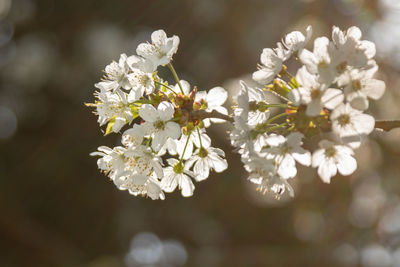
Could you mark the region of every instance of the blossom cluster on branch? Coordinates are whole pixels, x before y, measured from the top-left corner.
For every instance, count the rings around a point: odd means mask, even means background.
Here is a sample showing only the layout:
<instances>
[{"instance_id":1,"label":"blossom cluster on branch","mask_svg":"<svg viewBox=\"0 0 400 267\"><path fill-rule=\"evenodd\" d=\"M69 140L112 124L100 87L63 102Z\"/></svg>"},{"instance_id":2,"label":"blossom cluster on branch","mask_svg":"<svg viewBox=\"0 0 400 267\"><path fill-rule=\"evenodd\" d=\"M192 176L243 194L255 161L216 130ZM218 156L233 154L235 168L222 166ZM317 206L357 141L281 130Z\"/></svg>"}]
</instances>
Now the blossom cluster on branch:
<instances>
[{"instance_id":1,"label":"blossom cluster on branch","mask_svg":"<svg viewBox=\"0 0 400 267\"><path fill-rule=\"evenodd\" d=\"M121 190L127 190L134 195L148 196L153 199L165 199L165 192L173 192L176 188L180 189L183 196L187 197L192 195L195 188L192 179L198 182L207 179L211 170L222 173L227 167L224 152L220 149L211 146L211 139L206 133L206 129L212 123L219 123L221 119L209 118L207 114L217 111L222 114L227 114L226 108L222 107L227 98L227 92L221 87L212 88L208 93L204 91L197 91L196 87L192 88L188 82L179 79L171 63L172 57L177 51L180 39L176 36L168 37L163 30L154 31L151 37L152 43L143 43L138 46L136 51L137 55L128 56L122 53L118 62L111 62L105 69L105 74L101 82L94 85L99 90L95 92L96 103L87 105L95 107L100 126L107 125L105 135L113 132L118 133L126 124L131 127L122 133L122 146L111 148L104 146L99 147L97 152L90 154L99 157L98 166L114 183ZM168 67L177 84L171 85L157 74L157 68Z\"/></svg>"},{"instance_id":2,"label":"blossom cluster on branch","mask_svg":"<svg viewBox=\"0 0 400 267\"><path fill-rule=\"evenodd\" d=\"M361 31L356 27L352 27L345 31L333 26L331 41L326 37L315 38L313 52L304 48L311 37L311 27L307 27L306 36L297 31L287 34L282 43L278 43L275 49L265 48L261 55L259 69L253 73L253 79L264 86L260 88L251 88L242 81L240 93L237 98L238 105L234 111L235 128L230 135L233 146L237 147L249 176L249 180L257 185L261 192L271 192L277 197L287 191L293 196L293 190L287 180L296 176L297 172L296 163L318 169L318 174L324 182L328 183L338 172L342 175L350 175L356 170L357 166L353 150L359 147L364 138L373 131L375 122L373 117L365 113L369 105L369 99L378 100L385 92L385 82L372 78L378 68L373 58L375 54L375 46L372 42L361 40ZM312 153L303 147L303 140L319 140L319 147ZM295 75L291 74L283 63L293 57L299 66ZM270 104L264 92L269 91L280 97L283 103ZM271 118L271 109L284 110Z\"/></svg>"},{"instance_id":3,"label":"blossom cluster on branch","mask_svg":"<svg viewBox=\"0 0 400 267\"><path fill-rule=\"evenodd\" d=\"M223 105L229 94L220 86L207 91L199 91L186 81L180 80L172 64L172 57L178 50L179 36L168 37L163 30L152 32L150 43L143 43L138 46L135 55L129 56L122 54L118 62L113 62L106 66L103 80L96 84L95 103L87 105L94 107L100 126L106 126L105 134L119 133L124 125L130 127L122 133L122 146L111 148L103 146L90 155L99 156L98 166L115 184L119 190L127 190L134 195L148 196L153 199L164 199L166 194L179 188L184 197L192 196L194 189L193 180L200 181L207 179L211 171L222 172L228 167L224 151L211 146L211 140L205 131L212 123L233 122L233 127L229 134L232 146L236 148L249 175L248 180L258 185L258 190L263 193L269 192L278 198L286 191L293 197L294 192L287 180L297 175L296 163L317 168L319 176L327 184L338 171L342 175L351 175L357 167L354 151L375 127L375 119L366 113L370 99L378 100L385 92L385 82L373 78L378 68L374 58L376 52L374 43L362 39L361 31L355 26L343 31L334 26L331 41L326 37L315 38L313 52L305 48L311 38L312 30L309 26L305 35L297 31L289 33L274 49L266 48L262 51L257 71L253 73L253 79L263 86L251 87L241 80L241 87L232 116ZM158 74L157 69L167 67L176 83L170 84ZM297 61L298 68L295 75L291 74L284 63L291 58ZM281 101L277 103L270 103L267 92L275 94ZM319 149L313 146L316 139L319 143Z\"/></svg>"}]
</instances>

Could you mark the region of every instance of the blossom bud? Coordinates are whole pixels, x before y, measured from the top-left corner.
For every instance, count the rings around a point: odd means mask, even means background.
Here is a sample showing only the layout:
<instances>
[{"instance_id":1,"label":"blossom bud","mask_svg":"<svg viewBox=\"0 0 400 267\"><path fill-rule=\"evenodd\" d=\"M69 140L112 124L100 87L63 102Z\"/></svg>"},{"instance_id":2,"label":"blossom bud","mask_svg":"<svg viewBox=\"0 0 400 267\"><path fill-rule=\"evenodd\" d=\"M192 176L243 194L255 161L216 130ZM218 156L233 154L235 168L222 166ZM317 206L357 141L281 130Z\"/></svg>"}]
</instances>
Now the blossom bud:
<instances>
[{"instance_id":1,"label":"blossom bud","mask_svg":"<svg viewBox=\"0 0 400 267\"><path fill-rule=\"evenodd\" d=\"M194 102L193 105L193 110L196 111L200 110L201 108L201 103L197 102Z\"/></svg>"},{"instance_id":2,"label":"blossom bud","mask_svg":"<svg viewBox=\"0 0 400 267\"><path fill-rule=\"evenodd\" d=\"M203 126L205 126L203 121L201 120L200 120L197 125L197 127L201 129L205 127Z\"/></svg>"},{"instance_id":3,"label":"blossom bud","mask_svg":"<svg viewBox=\"0 0 400 267\"><path fill-rule=\"evenodd\" d=\"M186 125L188 131L190 132L194 130L195 128L194 124L192 122L188 122Z\"/></svg>"}]
</instances>

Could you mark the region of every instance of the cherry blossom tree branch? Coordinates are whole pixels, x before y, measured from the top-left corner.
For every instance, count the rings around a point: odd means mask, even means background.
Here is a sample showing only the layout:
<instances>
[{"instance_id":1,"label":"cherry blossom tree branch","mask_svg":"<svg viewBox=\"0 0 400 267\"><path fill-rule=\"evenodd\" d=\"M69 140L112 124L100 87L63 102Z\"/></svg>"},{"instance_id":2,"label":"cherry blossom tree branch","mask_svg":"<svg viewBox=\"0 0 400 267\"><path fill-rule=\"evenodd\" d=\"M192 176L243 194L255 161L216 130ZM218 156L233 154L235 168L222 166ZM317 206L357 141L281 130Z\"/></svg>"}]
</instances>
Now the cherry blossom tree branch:
<instances>
[{"instance_id":1,"label":"cherry blossom tree branch","mask_svg":"<svg viewBox=\"0 0 400 267\"><path fill-rule=\"evenodd\" d=\"M400 120L377 120L375 123L375 128L384 130L385 131L389 131L396 128L400 128Z\"/></svg>"},{"instance_id":2,"label":"cherry blossom tree branch","mask_svg":"<svg viewBox=\"0 0 400 267\"><path fill-rule=\"evenodd\" d=\"M233 117L221 113L215 110L211 111L212 112L207 112L203 110L199 110L194 112L194 116L199 119L213 118L222 119L226 121L233 122L235 122L234 121ZM375 123L375 128L384 130L385 131L389 131L396 128L400 128L400 120L377 120Z\"/></svg>"},{"instance_id":3,"label":"cherry blossom tree branch","mask_svg":"<svg viewBox=\"0 0 400 267\"><path fill-rule=\"evenodd\" d=\"M233 117L221 113L215 110L211 111L212 112L207 112L203 110L199 110L194 112L194 116L197 118L202 120L208 118L215 118L220 119L231 122L233 123L234 121Z\"/></svg>"}]
</instances>

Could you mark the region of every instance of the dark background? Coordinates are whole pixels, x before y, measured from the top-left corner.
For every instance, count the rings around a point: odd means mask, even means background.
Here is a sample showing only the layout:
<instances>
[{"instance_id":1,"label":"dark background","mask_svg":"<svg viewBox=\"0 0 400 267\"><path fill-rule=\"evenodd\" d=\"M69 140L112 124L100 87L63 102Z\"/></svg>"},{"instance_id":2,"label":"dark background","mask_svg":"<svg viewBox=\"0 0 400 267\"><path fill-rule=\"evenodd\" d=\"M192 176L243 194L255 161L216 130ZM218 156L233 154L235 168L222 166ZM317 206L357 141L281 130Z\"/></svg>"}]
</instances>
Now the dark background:
<instances>
[{"instance_id":1,"label":"dark background","mask_svg":"<svg viewBox=\"0 0 400 267\"><path fill-rule=\"evenodd\" d=\"M323 184L314 170L300 169L298 177L292 180L296 193L296 198L277 201L268 196L261 195L248 183L238 155L233 153L222 126L211 127L210 132L214 145L225 149L230 168L222 174L212 174L208 180L197 184L194 196L185 200L178 192L166 196L165 201L136 198L118 189L97 169L96 160L88 155L100 145L114 146L119 144L119 135L103 136L91 109L83 105L93 101L94 84L101 78L103 68L122 53L133 54L138 43L149 40L152 30L163 29L170 35L179 35L181 42L173 63L181 77L203 90L220 85L233 92L238 85L238 79L248 79L256 67L262 48L272 47L288 32L295 29L304 31L309 23L313 26L314 36L329 35L333 24L345 28L356 24L363 30L365 38L377 42L379 75L387 83L387 90L382 100L372 104L371 112L377 119L400 119L400 78L400 4L395 0L376 1L368 0L298 0L294 1L256 0L135 0L129 1L77 0L0 0L0 266L265 266L400 266L400 198L400 130L384 133L375 132L357 153L359 170L350 177L335 177L330 185Z\"/></svg>"}]
</instances>

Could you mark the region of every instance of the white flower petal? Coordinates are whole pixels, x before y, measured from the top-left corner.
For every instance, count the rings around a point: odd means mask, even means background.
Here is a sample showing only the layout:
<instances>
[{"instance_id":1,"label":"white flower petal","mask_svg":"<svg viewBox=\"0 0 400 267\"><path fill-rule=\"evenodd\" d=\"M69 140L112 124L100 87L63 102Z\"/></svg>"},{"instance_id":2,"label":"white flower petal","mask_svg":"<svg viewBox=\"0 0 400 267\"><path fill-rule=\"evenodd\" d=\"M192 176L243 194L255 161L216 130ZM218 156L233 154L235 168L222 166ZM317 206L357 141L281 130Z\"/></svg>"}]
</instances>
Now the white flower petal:
<instances>
[{"instance_id":1,"label":"white flower petal","mask_svg":"<svg viewBox=\"0 0 400 267\"><path fill-rule=\"evenodd\" d=\"M355 171L357 167L357 163L355 159L351 156L347 154L338 154L337 157L338 162L337 166L339 173L346 176L351 174Z\"/></svg>"},{"instance_id":2,"label":"white flower petal","mask_svg":"<svg viewBox=\"0 0 400 267\"><path fill-rule=\"evenodd\" d=\"M209 176L210 167L205 159L199 159L195 164L193 169L195 176L196 177L194 177L196 181L201 181L205 179Z\"/></svg>"},{"instance_id":3,"label":"white flower petal","mask_svg":"<svg viewBox=\"0 0 400 267\"><path fill-rule=\"evenodd\" d=\"M305 166L310 166L311 164L311 153L308 151L300 147L299 148L295 150L297 151L291 153L294 159L301 164Z\"/></svg>"},{"instance_id":4,"label":"white flower petal","mask_svg":"<svg viewBox=\"0 0 400 267\"><path fill-rule=\"evenodd\" d=\"M175 111L173 104L169 102L165 101L164 101L159 104L157 109L159 118L163 121L166 121L172 119Z\"/></svg>"},{"instance_id":5,"label":"white flower petal","mask_svg":"<svg viewBox=\"0 0 400 267\"><path fill-rule=\"evenodd\" d=\"M181 189L181 192L182 196L187 197L189 197L193 195L193 192L195 188L193 183L189 177L183 174L180 174L179 181L179 185Z\"/></svg>"},{"instance_id":6,"label":"white flower petal","mask_svg":"<svg viewBox=\"0 0 400 267\"><path fill-rule=\"evenodd\" d=\"M295 164L295 161L293 157L289 154L286 154L280 162L279 164L278 171L277 171L280 176L285 179L291 178L297 175L297 171Z\"/></svg>"},{"instance_id":7,"label":"white flower petal","mask_svg":"<svg viewBox=\"0 0 400 267\"><path fill-rule=\"evenodd\" d=\"M154 44L161 45L165 44L165 42L167 38L167 36L164 30L156 30L158 31L154 31L151 35L151 39Z\"/></svg>"},{"instance_id":8,"label":"white flower petal","mask_svg":"<svg viewBox=\"0 0 400 267\"><path fill-rule=\"evenodd\" d=\"M152 105L148 104L143 104L139 110L139 113L140 117L146 121L150 122L154 122L158 120L158 113L157 111Z\"/></svg>"},{"instance_id":9,"label":"white flower petal","mask_svg":"<svg viewBox=\"0 0 400 267\"><path fill-rule=\"evenodd\" d=\"M359 114L355 116L354 116L352 121L353 121L355 127L358 133L363 134L368 134L372 132L374 128L375 124L375 121L373 117L367 114Z\"/></svg>"},{"instance_id":10,"label":"white flower petal","mask_svg":"<svg viewBox=\"0 0 400 267\"><path fill-rule=\"evenodd\" d=\"M337 168L332 159L328 158L330 159L326 159L320 163L318 170L318 173L324 183L330 183L331 177L335 176L337 172Z\"/></svg>"},{"instance_id":11,"label":"white flower petal","mask_svg":"<svg viewBox=\"0 0 400 267\"><path fill-rule=\"evenodd\" d=\"M165 125L165 130L167 133L167 135L173 139L178 139L181 135L181 130L179 124L178 124L174 122L167 122Z\"/></svg>"},{"instance_id":12,"label":"white flower petal","mask_svg":"<svg viewBox=\"0 0 400 267\"><path fill-rule=\"evenodd\" d=\"M312 167L315 167L313 168L320 166L325 159L325 150L323 149L319 149L315 151L314 152L312 156Z\"/></svg>"},{"instance_id":13,"label":"white flower petal","mask_svg":"<svg viewBox=\"0 0 400 267\"><path fill-rule=\"evenodd\" d=\"M266 69L262 69L253 73L252 78L257 82L264 85L270 83L276 75L277 74L273 71Z\"/></svg>"},{"instance_id":14,"label":"white flower petal","mask_svg":"<svg viewBox=\"0 0 400 267\"><path fill-rule=\"evenodd\" d=\"M321 96L321 100L324 106L329 109L333 109L337 106L343 102L344 96L341 90L337 89L329 88L324 92L322 98Z\"/></svg>"},{"instance_id":15,"label":"white flower petal","mask_svg":"<svg viewBox=\"0 0 400 267\"><path fill-rule=\"evenodd\" d=\"M218 107L225 103L226 99L227 99L228 95L227 91L224 88L220 87L214 87L208 92L206 101L207 100L209 107L209 108L213 109L214 107Z\"/></svg>"},{"instance_id":16,"label":"white flower petal","mask_svg":"<svg viewBox=\"0 0 400 267\"><path fill-rule=\"evenodd\" d=\"M157 131L153 136L152 143L151 145L154 151L159 151L163 145L164 145L166 141L168 136L167 137L168 132L166 131Z\"/></svg>"},{"instance_id":17,"label":"white flower petal","mask_svg":"<svg viewBox=\"0 0 400 267\"><path fill-rule=\"evenodd\" d=\"M174 173L171 167L169 167L165 169L165 173L164 177L161 181L161 186L164 191L170 193L168 192L173 192L176 188L178 184Z\"/></svg>"},{"instance_id":18,"label":"white flower petal","mask_svg":"<svg viewBox=\"0 0 400 267\"><path fill-rule=\"evenodd\" d=\"M318 116L320 113L322 109L322 104L320 100L318 99L313 99L312 101L308 103L306 110L306 115L311 116Z\"/></svg>"},{"instance_id":19,"label":"white flower petal","mask_svg":"<svg viewBox=\"0 0 400 267\"><path fill-rule=\"evenodd\" d=\"M380 80L373 79L369 79L365 86L362 90L367 96L375 100L381 98L385 91L386 86L384 82Z\"/></svg>"}]
</instances>

